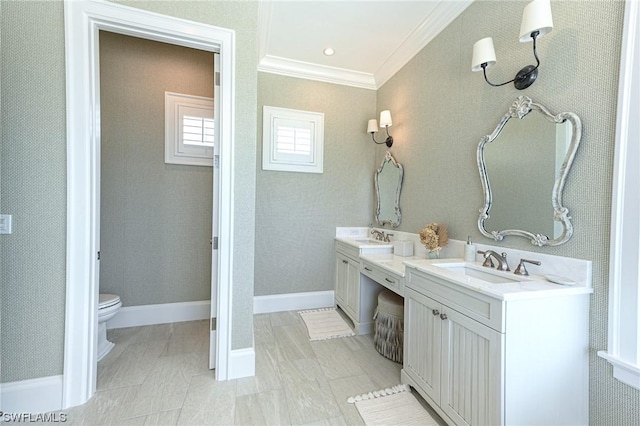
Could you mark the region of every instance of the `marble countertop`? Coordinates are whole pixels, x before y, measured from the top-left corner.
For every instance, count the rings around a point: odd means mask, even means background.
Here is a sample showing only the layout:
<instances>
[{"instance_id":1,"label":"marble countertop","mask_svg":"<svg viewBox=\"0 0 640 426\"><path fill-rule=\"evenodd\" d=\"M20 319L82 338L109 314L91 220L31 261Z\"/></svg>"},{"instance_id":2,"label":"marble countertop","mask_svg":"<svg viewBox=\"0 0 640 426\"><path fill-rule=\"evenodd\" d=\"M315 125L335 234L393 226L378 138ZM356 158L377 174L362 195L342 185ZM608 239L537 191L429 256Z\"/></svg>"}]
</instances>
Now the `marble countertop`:
<instances>
[{"instance_id":1,"label":"marble countertop","mask_svg":"<svg viewBox=\"0 0 640 426\"><path fill-rule=\"evenodd\" d=\"M594 292L592 288L580 284L570 285L561 285L549 281L543 276L533 275L520 277L509 272L490 270L490 273L517 281L505 283L492 283L453 271L443 266L446 264L450 266L459 267L467 266L484 272L486 268L482 267L480 262L465 262L461 259L426 259L410 259L403 262L406 267L411 267L425 273L445 280L452 283L500 300L509 300L572 295L587 294Z\"/></svg>"},{"instance_id":2,"label":"marble countertop","mask_svg":"<svg viewBox=\"0 0 640 426\"><path fill-rule=\"evenodd\" d=\"M405 261L414 260L412 261L427 260L421 257L413 256L408 257L398 256L391 253L387 253L383 254L375 254L361 255L360 259L371 263L382 268L388 272L401 277L405 277Z\"/></svg>"}]
</instances>

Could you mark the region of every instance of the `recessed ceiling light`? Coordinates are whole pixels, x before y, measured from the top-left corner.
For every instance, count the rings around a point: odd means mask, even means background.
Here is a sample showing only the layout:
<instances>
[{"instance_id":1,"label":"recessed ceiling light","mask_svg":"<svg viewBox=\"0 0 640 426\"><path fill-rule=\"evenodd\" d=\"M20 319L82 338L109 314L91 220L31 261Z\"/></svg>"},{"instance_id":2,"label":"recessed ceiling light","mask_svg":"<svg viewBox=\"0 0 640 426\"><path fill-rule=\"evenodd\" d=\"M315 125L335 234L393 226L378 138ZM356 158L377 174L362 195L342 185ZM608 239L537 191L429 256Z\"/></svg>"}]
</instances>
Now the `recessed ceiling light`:
<instances>
[{"instance_id":1,"label":"recessed ceiling light","mask_svg":"<svg viewBox=\"0 0 640 426\"><path fill-rule=\"evenodd\" d=\"M334 49L329 47L330 48L325 48L323 51L324 55L328 56L332 56L335 52Z\"/></svg>"}]
</instances>

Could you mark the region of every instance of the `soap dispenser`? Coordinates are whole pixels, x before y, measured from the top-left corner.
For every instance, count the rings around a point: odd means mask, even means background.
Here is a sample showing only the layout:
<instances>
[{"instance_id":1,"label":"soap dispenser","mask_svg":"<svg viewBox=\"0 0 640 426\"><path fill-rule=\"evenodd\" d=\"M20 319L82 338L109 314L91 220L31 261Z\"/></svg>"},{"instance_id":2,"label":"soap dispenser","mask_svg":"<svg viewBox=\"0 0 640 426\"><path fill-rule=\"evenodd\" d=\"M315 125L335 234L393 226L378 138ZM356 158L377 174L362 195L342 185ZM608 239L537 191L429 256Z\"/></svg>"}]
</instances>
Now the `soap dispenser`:
<instances>
[{"instance_id":1,"label":"soap dispenser","mask_svg":"<svg viewBox=\"0 0 640 426\"><path fill-rule=\"evenodd\" d=\"M476 245L472 243L471 238L472 237L468 236L467 243L465 246L464 255L464 260L467 262L475 262L476 258Z\"/></svg>"}]
</instances>

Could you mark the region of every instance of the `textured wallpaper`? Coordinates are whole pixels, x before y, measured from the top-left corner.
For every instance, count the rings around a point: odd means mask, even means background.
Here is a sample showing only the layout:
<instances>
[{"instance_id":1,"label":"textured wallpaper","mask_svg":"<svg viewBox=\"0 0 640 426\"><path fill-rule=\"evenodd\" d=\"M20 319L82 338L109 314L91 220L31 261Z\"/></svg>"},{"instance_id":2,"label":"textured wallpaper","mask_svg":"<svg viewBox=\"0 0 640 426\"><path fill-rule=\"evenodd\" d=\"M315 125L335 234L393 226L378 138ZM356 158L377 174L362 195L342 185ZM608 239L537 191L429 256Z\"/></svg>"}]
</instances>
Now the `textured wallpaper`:
<instances>
[{"instance_id":1,"label":"textured wallpaper","mask_svg":"<svg viewBox=\"0 0 640 426\"><path fill-rule=\"evenodd\" d=\"M66 177L64 36L62 31L63 9L61 2L2 2L2 14L0 18L2 75L1 79L2 91L1 129L2 133L1 196L2 213L13 214L13 234L0 236L1 252L2 289L1 354L2 363L0 381L4 382L62 374L64 331L66 223Z\"/></svg>"},{"instance_id":2,"label":"textured wallpaper","mask_svg":"<svg viewBox=\"0 0 640 426\"><path fill-rule=\"evenodd\" d=\"M366 131L367 120L375 115L375 91L264 73L258 73L258 140L257 155L255 296L327 290L333 290L334 250L335 227L340 226L369 226L373 193L373 177L374 145ZM264 105L324 113L324 170L322 174L262 171L262 109Z\"/></svg>"},{"instance_id":3,"label":"textured wallpaper","mask_svg":"<svg viewBox=\"0 0 640 426\"><path fill-rule=\"evenodd\" d=\"M448 225L451 237L462 240L471 235L473 239L485 243L592 260L594 293L591 298L590 319L590 423L594 425L640 425L640 392L613 379L610 365L595 353L607 347L608 269L611 193L614 147L619 59L624 5L623 1L552 1L555 30L537 41L541 64L537 81L527 89L518 92L512 85L494 88L485 83L481 73L471 73L472 44L480 38L493 36L498 63L486 71L491 81L502 82L511 79L522 66L533 62L530 44L518 43L519 26L524 3L512 1L476 1L410 62L378 91L378 109L390 109L394 114L394 133L396 157L405 167L405 181L401 203L403 219L400 229L407 232L416 232L429 221L442 221ZM526 239L512 237L498 243L481 236L477 229L477 213L483 202L480 181L475 162L477 145L481 137L493 130L508 107L520 95L525 95L546 106L554 113L565 111L575 112L583 122L583 138L565 186L563 201L573 219L575 234L566 244L553 248L535 248ZM378 147L377 157L380 162L385 151Z\"/></svg>"},{"instance_id":4,"label":"textured wallpaper","mask_svg":"<svg viewBox=\"0 0 640 426\"><path fill-rule=\"evenodd\" d=\"M165 133L165 91L213 98L213 53L106 32L100 32L101 129L101 235L100 292L119 294L125 306L206 300L210 299L211 256L212 184L212 167L164 164Z\"/></svg>"},{"instance_id":5,"label":"textured wallpaper","mask_svg":"<svg viewBox=\"0 0 640 426\"><path fill-rule=\"evenodd\" d=\"M3 2L0 26L2 42L2 153L1 176L3 213L13 213L14 234L2 237L2 314L1 329L2 383L62 374L64 338L66 212L66 143L64 26L63 1ZM252 233L245 231L254 229L257 77L257 2L238 2L166 1L134 2L130 5L156 12L233 29L236 33L235 147L233 152L236 188L234 210L235 232L234 258L243 260L233 265L233 293L232 349L252 346L252 311L254 246Z\"/></svg>"}]
</instances>

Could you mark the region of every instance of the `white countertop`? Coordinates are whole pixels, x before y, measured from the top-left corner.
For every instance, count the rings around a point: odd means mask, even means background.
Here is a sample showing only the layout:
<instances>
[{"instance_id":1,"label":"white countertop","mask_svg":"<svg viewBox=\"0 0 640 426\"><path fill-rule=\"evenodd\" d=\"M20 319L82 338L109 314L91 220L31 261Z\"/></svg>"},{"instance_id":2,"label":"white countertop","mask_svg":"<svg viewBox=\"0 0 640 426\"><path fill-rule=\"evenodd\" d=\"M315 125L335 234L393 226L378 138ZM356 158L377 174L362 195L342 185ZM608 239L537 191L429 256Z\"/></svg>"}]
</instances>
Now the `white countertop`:
<instances>
[{"instance_id":1,"label":"white countertop","mask_svg":"<svg viewBox=\"0 0 640 426\"><path fill-rule=\"evenodd\" d=\"M374 240L365 236L363 237L336 237L335 240L358 248L382 248L393 249L393 244L389 242L380 241Z\"/></svg>"},{"instance_id":2,"label":"white countertop","mask_svg":"<svg viewBox=\"0 0 640 426\"><path fill-rule=\"evenodd\" d=\"M490 268L483 268L480 262L465 262L461 259L423 259L412 259L404 261L405 266L414 268L422 272L429 274L461 286L500 300L510 300L567 295L588 294L593 292L592 288L577 284L570 286L556 284L548 281L542 276L533 275L522 277L517 276L510 272L490 270L494 274L518 280L518 282L508 283L490 283L483 280L452 271L436 265L446 263L452 266L464 266L468 265L481 270Z\"/></svg>"},{"instance_id":3,"label":"white countertop","mask_svg":"<svg viewBox=\"0 0 640 426\"><path fill-rule=\"evenodd\" d=\"M383 254L374 254L360 255L360 259L371 263L391 273L400 277L405 277L405 261L414 260L412 261L427 260L422 257L412 256L408 257L398 256L391 253L387 253Z\"/></svg>"}]
</instances>

